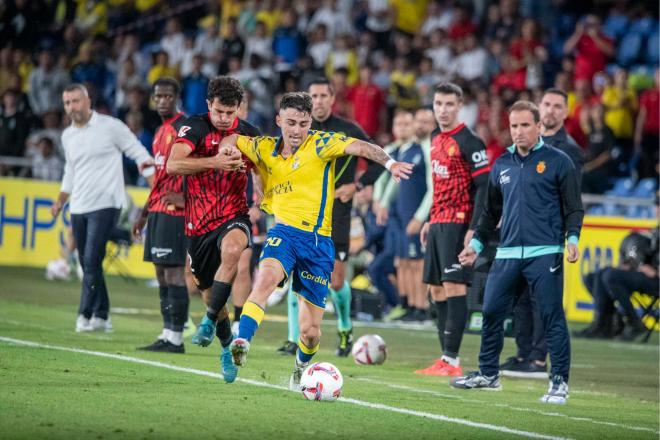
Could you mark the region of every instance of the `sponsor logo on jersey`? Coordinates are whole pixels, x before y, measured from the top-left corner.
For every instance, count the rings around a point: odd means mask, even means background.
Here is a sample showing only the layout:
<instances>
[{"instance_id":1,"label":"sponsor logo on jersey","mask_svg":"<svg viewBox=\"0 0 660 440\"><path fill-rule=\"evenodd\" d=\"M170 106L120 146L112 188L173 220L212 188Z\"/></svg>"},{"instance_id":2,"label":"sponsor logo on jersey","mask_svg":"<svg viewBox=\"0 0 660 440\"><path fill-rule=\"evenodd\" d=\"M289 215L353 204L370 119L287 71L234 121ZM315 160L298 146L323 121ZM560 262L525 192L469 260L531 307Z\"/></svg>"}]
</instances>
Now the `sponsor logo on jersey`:
<instances>
[{"instance_id":1,"label":"sponsor logo on jersey","mask_svg":"<svg viewBox=\"0 0 660 440\"><path fill-rule=\"evenodd\" d=\"M432 159L432 168L433 174L434 174L443 179L447 179L449 178L449 174L447 166L443 165L440 164L439 161L434 159L433 161Z\"/></svg>"},{"instance_id":2,"label":"sponsor logo on jersey","mask_svg":"<svg viewBox=\"0 0 660 440\"><path fill-rule=\"evenodd\" d=\"M302 271L300 275L304 279L306 279L325 286L329 283L328 282L327 278L325 278L319 275L314 275L306 271Z\"/></svg>"},{"instance_id":3,"label":"sponsor logo on jersey","mask_svg":"<svg viewBox=\"0 0 660 440\"><path fill-rule=\"evenodd\" d=\"M192 128L189 126L181 126L178 132L177 136L180 138L185 137L186 133Z\"/></svg>"}]
</instances>

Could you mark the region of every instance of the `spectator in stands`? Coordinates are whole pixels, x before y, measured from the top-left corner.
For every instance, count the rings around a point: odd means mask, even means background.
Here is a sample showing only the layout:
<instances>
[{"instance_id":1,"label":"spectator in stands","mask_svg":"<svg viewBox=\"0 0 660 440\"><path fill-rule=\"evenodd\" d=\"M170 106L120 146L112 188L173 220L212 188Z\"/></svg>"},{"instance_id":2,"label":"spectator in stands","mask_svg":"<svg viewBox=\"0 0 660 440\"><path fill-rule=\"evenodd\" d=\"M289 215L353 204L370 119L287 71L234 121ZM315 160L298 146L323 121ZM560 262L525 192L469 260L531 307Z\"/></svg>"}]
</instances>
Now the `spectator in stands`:
<instances>
[{"instance_id":1,"label":"spectator in stands","mask_svg":"<svg viewBox=\"0 0 660 440\"><path fill-rule=\"evenodd\" d=\"M8 86L10 75L14 72L13 59L13 51L11 46L7 46L0 48L0 94L4 93Z\"/></svg>"},{"instance_id":2,"label":"spectator in stands","mask_svg":"<svg viewBox=\"0 0 660 440\"><path fill-rule=\"evenodd\" d=\"M297 27L297 14L293 9L288 9L283 12L281 24L275 31L273 35L273 53L277 63L276 70L283 71L290 71L293 66L296 62L305 52L306 41L304 37Z\"/></svg>"},{"instance_id":3,"label":"spectator in stands","mask_svg":"<svg viewBox=\"0 0 660 440\"><path fill-rule=\"evenodd\" d=\"M445 31L449 29L453 20L453 12L450 7L437 1L430 1L427 8L426 18L423 23L421 29L421 34L425 36L429 36L438 29L441 29Z\"/></svg>"},{"instance_id":4,"label":"spectator in stands","mask_svg":"<svg viewBox=\"0 0 660 440\"><path fill-rule=\"evenodd\" d=\"M144 128L143 115L139 112L131 111L126 116L125 122L130 131L136 136L142 146L146 148L149 153L153 155L152 147L153 135ZM140 174L137 165L125 154L122 155L124 175L124 181L126 185L134 185L147 186L145 185L140 185Z\"/></svg>"},{"instance_id":5,"label":"spectator in stands","mask_svg":"<svg viewBox=\"0 0 660 440\"><path fill-rule=\"evenodd\" d=\"M52 139L50 137L44 136L37 143L38 152L33 161L31 174L33 178L41 180L54 181L60 181L63 171L63 162L57 153Z\"/></svg>"},{"instance_id":6,"label":"spectator in stands","mask_svg":"<svg viewBox=\"0 0 660 440\"><path fill-rule=\"evenodd\" d=\"M53 143L56 154L63 158L64 154L61 143L62 126L61 125L61 115L59 111L52 111L44 114L41 118L42 128L32 131L26 142L26 149L25 156L29 158L34 158L39 152L38 142L44 137L48 137Z\"/></svg>"},{"instance_id":7,"label":"spectator in stands","mask_svg":"<svg viewBox=\"0 0 660 440\"><path fill-rule=\"evenodd\" d=\"M332 43L328 40L326 26L322 23L309 31L309 44L307 48L307 53L314 59L314 65L318 68L324 68L332 49Z\"/></svg>"},{"instance_id":8,"label":"spectator in stands","mask_svg":"<svg viewBox=\"0 0 660 440\"><path fill-rule=\"evenodd\" d=\"M416 81L416 85L422 106L428 106L432 105L434 87L443 81L444 77L437 73L433 68L433 62L431 58L425 56L420 61L418 69L418 75Z\"/></svg>"},{"instance_id":9,"label":"spectator in stands","mask_svg":"<svg viewBox=\"0 0 660 440\"><path fill-rule=\"evenodd\" d=\"M215 17L211 17L203 27L203 32L199 33L195 40L195 51L202 56L205 61L202 71L206 77L215 77L218 72L218 67L220 60L222 45L222 41L219 37L219 31Z\"/></svg>"},{"instance_id":10,"label":"spectator in stands","mask_svg":"<svg viewBox=\"0 0 660 440\"><path fill-rule=\"evenodd\" d=\"M394 10L391 8L388 0L368 0L368 16L365 25L367 29L375 35L377 47L385 51L389 50L390 44L390 37L394 15Z\"/></svg>"},{"instance_id":11,"label":"spectator in stands","mask_svg":"<svg viewBox=\"0 0 660 440\"><path fill-rule=\"evenodd\" d=\"M244 65L249 65L250 59L252 55L258 55L262 60L269 61L272 57L272 38L268 35L265 23L261 21L257 21L255 27L255 32L247 37L245 45L245 52L243 62Z\"/></svg>"},{"instance_id":12,"label":"spectator in stands","mask_svg":"<svg viewBox=\"0 0 660 440\"><path fill-rule=\"evenodd\" d=\"M483 78L486 72L486 65L488 54L484 48L478 44L477 37L473 34L468 34L462 41L462 50L455 60L454 71L458 78L468 81L475 81Z\"/></svg>"},{"instance_id":13,"label":"spectator in stands","mask_svg":"<svg viewBox=\"0 0 660 440\"><path fill-rule=\"evenodd\" d=\"M439 75L448 80L453 73L454 57L450 44L447 38L446 33L443 29L436 29L431 35L429 41L430 47L425 51L425 55L433 60L433 67Z\"/></svg>"},{"instance_id":14,"label":"spectator in stands","mask_svg":"<svg viewBox=\"0 0 660 440\"><path fill-rule=\"evenodd\" d=\"M657 178L658 150L658 146L660 142L660 116L659 112L660 102L660 69L656 68L654 80L654 86L650 89L643 91L640 98L640 107L636 122L634 142L635 149L641 156L638 170L640 178L653 177Z\"/></svg>"},{"instance_id":15,"label":"spectator in stands","mask_svg":"<svg viewBox=\"0 0 660 440\"><path fill-rule=\"evenodd\" d=\"M245 48L245 44L237 29L237 22L236 18L227 19L226 34L223 40L221 52L222 56L218 70L218 74L225 74L228 70L228 60L233 57L238 58L242 60L244 58Z\"/></svg>"},{"instance_id":16,"label":"spectator in stands","mask_svg":"<svg viewBox=\"0 0 660 440\"><path fill-rule=\"evenodd\" d=\"M359 70L357 54L351 46L351 37L347 34L342 34L337 36L334 42L334 45L327 58L325 66L325 72L327 77L333 76L331 74L339 69L345 69L347 73L346 81L348 86L351 86L357 82L359 77Z\"/></svg>"},{"instance_id":17,"label":"spectator in stands","mask_svg":"<svg viewBox=\"0 0 660 440\"><path fill-rule=\"evenodd\" d=\"M183 78L182 85L182 93L183 109L186 114L191 115L205 113L208 109L206 102L206 96L209 79L202 71L204 64L204 57L200 54L196 54L193 58L192 72L187 76Z\"/></svg>"},{"instance_id":18,"label":"spectator in stands","mask_svg":"<svg viewBox=\"0 0 660 440\"><path fill-rule=\"evenodd\" d=\"M158 78L165 77L169 77L178 78L179 72L178 68L171 65L169 58L168 51L160 50L155 52L153 56L154 60L154 63L147 76L147 81L151 86Z\"/></svg>"},{"instance_id":19,"label":"spectator in stands","mask_svg":"<svg viewBox=\"0 0 660 440\"><path fill-rule=\"evenodd\" d=\"M398 56L395 61L395 67L391 75L391 83L389 93L393 99L393 103L395 108L415 110L419 105L419 98L417 94L416 83L415 85L416 77L415 72L406 57Z\"/></svg>"},{"instance_id":20,"label":"spectator in stands","mask_svg":"<svg viewBox=\"0 0 660 440\"><path fill-rule=\"evenodd\" d=\"M78 28L79 29L91 35L103 35L107 33L108 27L108 3L104 1L97 1L81 1L77 2L77 7L75 17L75 23Z\"/></svg>"},{"instance_id":21,"label":"spectator in stands","mask_svg":"<svg viewBox=\"0 0 660 440\"><path fill-rule=\"evenodd\" d=\"M163 51L167 52L168 58L168 65L172 68L180 68L185 47L185 37L182 31L180 21L176 18L171 18L167 20L165 27L165 32L160 41L160 45Z\"/></svg>"},{"instance_id":22,"label":"spectator in stands","mask_svg":"<svg viewBox=\"0 0 660 440\"><path fill-rule=\"evenodd\" d=\"M26 141L33 125L32 117L25 110L21 111L18 106L18 94L13 90L10 89L5 91L2 97L2 105L0 117L0 156L24 157ZM14 175L18 173L21 168L2 165L0 169L0 175L10 174Z\"/></svg>"},{"instance_id":23,"label":"spectator in stands","mask_svg":"<svg viewBox=\"0 0 660 440\"><path fill-rule=\"evenodd\" d=\"M347 96L348 101L351 103L356 122L362 127L369 137L374 138L386 125L386 101L384 93L373 83L373 67L367 64L360 68L360 79L358 83L349 89Z\"/></svg>"},{"instance_id":24,"label":"spectator in stands","mask_svg":"<svg viewBox=\"0 0 660 440\"><path fill-rule=\"evenodd\" d=\"M575 50L575 80L586 80L590 82L594 74L604 69L608 59L614 55L615 47L613 41L602 32L600 19L595 15L590 14L577 24L574 33L564 44L564 54L572 54Z\"/></svg>"},{"instance_id":25,"label":"spectator in stands","mask_svg":"<svg viewBox=\"0 0 660 440\"><path fill-rule=\"evenodd\" d=\"M468 7L464 5L459 5L454 8L453 15L453 21L448 31L448 36L451 41L455 42L467 36L475 33L476 27L471 17Z\"/></svg>"},{"instance_id":26,"label":"spectator in stands","mask_svg":"<svg viewBox=\"0 0 660 440\"><path fill-rule=\"evenodd\" d=\"M606 109L605 116L605 122L612 131L618 145L625 148L629 151L633 141L634 131L634 125L633 118L638 106L637 96L635 92L628 84L628 76L625 69L619 67L614 76L614 83L604 89L601 100Z\"/></svg>"},{"instance_id":27,"label":"spectator in stands","mask_svg":"<svg viewBox=\"0 0 660 440\"><path fill-rule=\"evenodd\" d=\"M605 123L604 117L605 113L603 104L594 104L588 109L589 117L588 122L582 130L588 135L588 148L586 154L586 162L584 166L584 173L582 183L582 190L584 193L601 194L609 187L608 181L612 171L612 150L615 145L615 139L613 133Z\"/></svg>"},{"instance_id":28,"label":"spectator in stands","mask_svg":"<svg viewBox=\"0 0 660 440\"><path fill-rule=\"evenodd\" d=\"M528 18L523 21L520 31L520 36L512 42L509 50L513 59L514 69L516 69L516 73L525 76L526 89L532 89L543 86L542 69L542 64L546 62L548 58L548 53L539 38L539 30L535 20Z\"/></svg>"},{"instance_id":29,"label":"spectator in stands","mask_svg":"<svg viewBox=\"0 0 660 440\"><path fill-rule=\"evenodd\" d=\"M144 83L141 76L136 69L134 59L128 56L122 64L117 76L116 92L115 97L115 108L121 108L125 106L127 97L128 91L136 87L142 87Z\"/></svg>"},{"instance_id":30,"label":"spectator in stands","mask_svg":"<svg viewBox=\"0 0 660 440\"><path fill-rule=\"evenodd\" d=\"M108 78L108 72L104 63L96 60L92 54L92 43L88 41L80 45L77 59L71 70L71 79L77 83L83 83L93 87L94 90L90 90L93 95L102 93L106 85Z\"/></svg>"},{"instance_id":31,"label":"spectator in stands","mask_svg":"<svg viewBox=\"0 0 660 440\"><path fill-rule=\"evenodd\" d=\"M128 90L125 106L117 110L117 115L120 120L125 121L128 113L133 112L137 112L142 114L145 128L154 134L156 129L160 124L160 120L156 112L149 108L146 98L145 90L141 87L134 87Z\"/></svg>"}]
</instances>

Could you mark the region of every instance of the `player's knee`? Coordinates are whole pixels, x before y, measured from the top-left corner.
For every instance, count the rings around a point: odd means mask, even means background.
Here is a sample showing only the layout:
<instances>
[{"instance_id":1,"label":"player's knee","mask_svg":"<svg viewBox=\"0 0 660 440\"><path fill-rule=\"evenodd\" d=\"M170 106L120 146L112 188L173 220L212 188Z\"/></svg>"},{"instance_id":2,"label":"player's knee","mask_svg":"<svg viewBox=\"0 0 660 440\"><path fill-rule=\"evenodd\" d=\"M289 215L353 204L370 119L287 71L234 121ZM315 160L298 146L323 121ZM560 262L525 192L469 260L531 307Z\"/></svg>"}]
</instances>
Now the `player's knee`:
<instances>
[{"instance_id":1,"label":"player's knee","mask_svg":"<svg viewBox=\"0 0 660 440\"><path fill-rule=\"evenodd\" d=\"M240 258L241 253L243 249L243 247L236 243L232 243L222 247L221 254L221 259L223 263L227 263L237 265Z\"/></svg>"},{"instance_id":2,"label":"player's knee","mask_svg":"<svg viewBox=\"0 0 660 440\"><path fill-rule=\"evenodd\" d=\"M453 283L444 283L443 287L445 295L448 297L452 297L465 296L467 290L465 284Z\"/></svg>"},{"instance_id":3,"label":"player's knee","mask_svg":"<svg viewBox=\"0 0 660 440\"><path fill-rule=\"evenodd\" d=\"M442 286L434 285L430 285L430 288L431 296L434 301L438 301L440 302L444 301L448 298L447 297L444 290Z\"/></svg>"},{"instance_id":4,"label":"player's knee","mask_svg":"<svg viewBox=\"0 0 660 440\"><path fill-rule=\"evenodd\" d=\"M300 331L300 337L303 342L306 346L311 348L315 346L319 343L321 335L321 330L319 325L310 324L301 326Z\"/></svg>"},{"instance_id":5,"label":"player's knee","mask_svg":"<svg viewBox=\"0 0 660 440\"><path fill-rule=\"evenodd\" d=\"M337 277L333 275L331 279L331 283L330 288L336 291L337 291L343 288L344 280L344 279L337 276Z\"/></svg>"}]
</instances>

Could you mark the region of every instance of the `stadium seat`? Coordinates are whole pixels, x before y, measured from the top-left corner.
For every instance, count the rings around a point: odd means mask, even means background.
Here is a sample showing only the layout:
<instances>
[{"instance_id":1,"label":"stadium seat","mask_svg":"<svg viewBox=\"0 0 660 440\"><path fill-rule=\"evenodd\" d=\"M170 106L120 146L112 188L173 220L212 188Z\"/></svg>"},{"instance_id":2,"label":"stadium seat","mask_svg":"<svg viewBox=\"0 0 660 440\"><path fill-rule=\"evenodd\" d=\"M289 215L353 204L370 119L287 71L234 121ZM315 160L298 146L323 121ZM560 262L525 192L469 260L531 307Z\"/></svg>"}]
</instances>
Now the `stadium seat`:
<instances>
[{"instance_id":1,"label":"stadium seat","mask_svg":"<svg viewBox=\"0 0 660 440\"><path fill-rule=\"evenodd\" d=\"M603 206L601 205L594 205L587 210L587 214L589 215L598 216L604 216L605 214L605 210Z\"/></svg>"},{"instance_id":2,"label":"stadium seat","mask_svg":"<svg viewBox=\"0 0 660 440\"><path fill-rule=\"evenodd\" d=\"M660 61L660 56L658 48L660 47L660 42L659 33L660 32L656 31L648 37L644 59L647 64L657 66Z\"/></svg>"},{"instance_id":3,"label":"stadium seat","mask_svg":"<svg viewBox=\"0 0 660 440\"><path fill-rule=\"evenodd\" d=\"M628 67L636 62L641 52L643 37L642 35L636 33L628 32L623 37L620 42L616 56L617 62L620 66Z\"/></svg>"},{"instance_id":4,"label":"stadium seat","mask_svg":"<svg viewBox=\"0 0 660 440\"><path fill-rule=\"evenodd\" d=\"M629 197L634 187L634 182L632 178L626 177L624 178L619 178L615 180L614 184L612 189L608 190L605 194L610 196L623 197Z\"/></svg>"},{"instance_id":5,"label":"stadium seat","mask_svg":"<svg viewBox=\"0 0 660 440\"><path fill-rule=\"evenodd\" d=\"M652 199L654 196L657 189L657 183L655 178L646 178L641 180L640 180L631 195L632 197L639 198L645 198Z\"/></svg>"},{"instance_id":6,"label":"stadium seat","mask_svg":"<svg viewBox=\"0 0 660 440\"><path fill-rule=\"evenodd\" d=\"M603 28L604 33L612 38L617 39L624 33L628 24L628 17L621 15L610 15L604 23Z\"/></svg>"}]
</instances>

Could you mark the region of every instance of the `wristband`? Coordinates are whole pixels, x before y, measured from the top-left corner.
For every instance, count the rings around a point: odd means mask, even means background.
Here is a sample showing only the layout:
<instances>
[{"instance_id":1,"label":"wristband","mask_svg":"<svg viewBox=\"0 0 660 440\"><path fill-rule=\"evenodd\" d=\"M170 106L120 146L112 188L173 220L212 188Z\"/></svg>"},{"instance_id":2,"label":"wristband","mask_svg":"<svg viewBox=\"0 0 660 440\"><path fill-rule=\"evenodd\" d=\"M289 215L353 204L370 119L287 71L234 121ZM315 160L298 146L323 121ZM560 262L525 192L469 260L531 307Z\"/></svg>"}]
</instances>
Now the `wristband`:
<instances>
[{"instance_id":1,"label":"wristband","mask_svg":"<svg viewBox=\"0 0 660 440\"><path fill-rule=\"evenodd\" d=\"M142 176L146 178L151 176L155 174L155 166L151 165L146 167L142 170Z\"/></svg>"},{"instance_id":2,"label":"wristband","mask_svg":"<svg viewBox=\"0 0 660 440\"><path fill-rule=\"evenodd\" d=\"M390 171L393 164L397 162L393 159L391 158L386 162L385 167L388 171Z\"/></svg>"}]
</instances>

